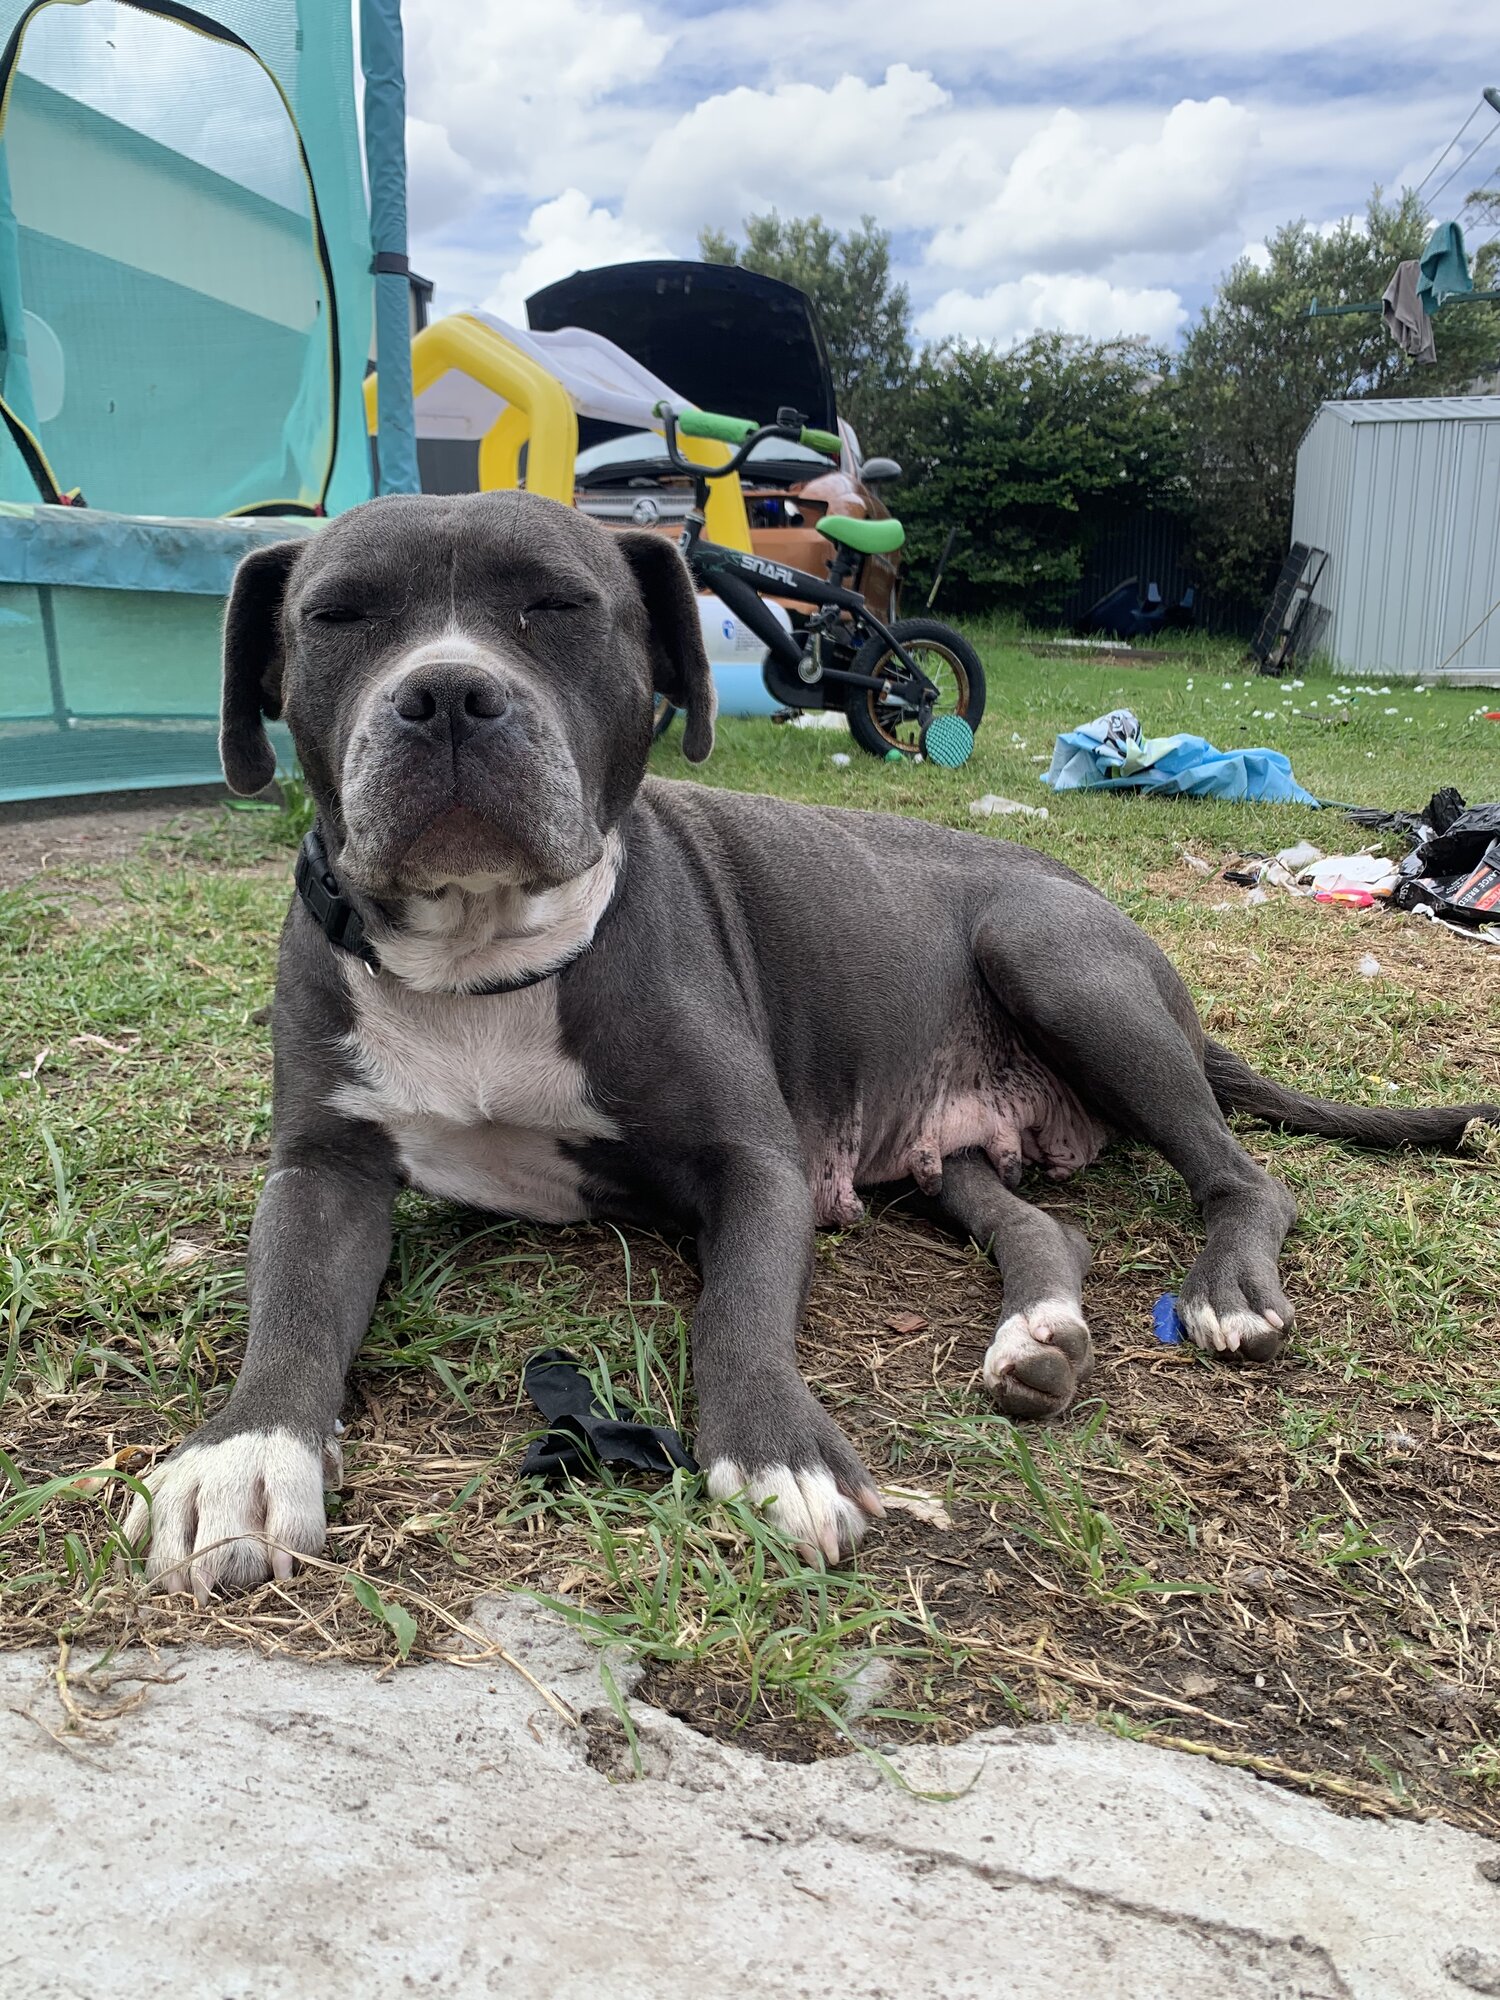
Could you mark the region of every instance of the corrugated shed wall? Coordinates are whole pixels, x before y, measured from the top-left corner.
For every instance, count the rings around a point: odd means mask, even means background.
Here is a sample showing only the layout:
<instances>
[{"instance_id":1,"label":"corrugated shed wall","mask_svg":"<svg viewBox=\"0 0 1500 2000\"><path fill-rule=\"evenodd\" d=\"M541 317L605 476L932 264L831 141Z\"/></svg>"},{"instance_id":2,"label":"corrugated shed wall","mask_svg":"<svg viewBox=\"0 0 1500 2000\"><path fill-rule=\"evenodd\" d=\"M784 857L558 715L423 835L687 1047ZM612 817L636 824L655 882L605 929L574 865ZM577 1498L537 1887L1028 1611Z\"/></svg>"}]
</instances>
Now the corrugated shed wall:
<instances>
[{"instance_id":1,"label":"corrugated shed wall","mask_svg":"<svg viewBox=\"0 0 1500 2000\"><path fill-rule=\"evenodd\" d=\"M1473 637L1465 640L1500 597L1500 421L1462 421L1452 426L1456 434L1451 528L1447 540L1448 564L1443 593L1443 614L1437 658L1441 660L1457 648L1451 669L1475 670L1500 665L1500 611L1496 611Z\"/></svg>"},{"instance_id":2,"label":"corrugated shed wall","mask_svg":"<svg viewBox=\"0 0 1500 2000\"><path fill-rule=\"evenodd\" d=\"M1307 643L1328 653L1342 671L1367 675L1430 675L1500 597L1500 399L1474 397L1323 406L1299 449L1293 538L1327 550L1329 559L1314 598L1314 620ZM1451 660L1447 672L1500 672L1500 611Z\"/></svg>"},{"instance_id":3,"label":"corrugated shed wall","mask_svg":"<svg viewBox=\"0 0 1500 2000\"><path fill-rule=\"evenodd\" d=\"M1443 554L1448 524L1453 426L1441 420L1355 425L1350 500L1350 537L1339 623L1339 659L1349 670L1367 674L1418 673L1436 666L1434 644L1441 619Z\"/></svg>"}]
</instances>

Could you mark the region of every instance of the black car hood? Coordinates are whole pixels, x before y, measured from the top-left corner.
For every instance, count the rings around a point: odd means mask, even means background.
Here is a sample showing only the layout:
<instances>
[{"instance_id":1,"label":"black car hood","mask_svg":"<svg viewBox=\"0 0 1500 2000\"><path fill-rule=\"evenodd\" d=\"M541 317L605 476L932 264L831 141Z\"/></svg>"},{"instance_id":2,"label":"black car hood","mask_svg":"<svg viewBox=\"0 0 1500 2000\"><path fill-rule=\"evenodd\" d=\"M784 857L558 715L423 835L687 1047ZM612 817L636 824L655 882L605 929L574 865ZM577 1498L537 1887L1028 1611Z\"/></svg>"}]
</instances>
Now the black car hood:
<instances>
[{"instance_id":1,"label":"black car hood","mask_svg":"<svg viewBox=\"0 0 1500 2000\"><path fill-rule=\"evenodd\" d=\"M680 261L647 261L581 271L540 291L526 302L530 329L542 332L577 326L607 338L699 408L770 422L780 407L794 406L812 426L834 431L837 421L833 383L824 337L810 298L792 285L736 267Z\"/></svg>"}]
</instances>

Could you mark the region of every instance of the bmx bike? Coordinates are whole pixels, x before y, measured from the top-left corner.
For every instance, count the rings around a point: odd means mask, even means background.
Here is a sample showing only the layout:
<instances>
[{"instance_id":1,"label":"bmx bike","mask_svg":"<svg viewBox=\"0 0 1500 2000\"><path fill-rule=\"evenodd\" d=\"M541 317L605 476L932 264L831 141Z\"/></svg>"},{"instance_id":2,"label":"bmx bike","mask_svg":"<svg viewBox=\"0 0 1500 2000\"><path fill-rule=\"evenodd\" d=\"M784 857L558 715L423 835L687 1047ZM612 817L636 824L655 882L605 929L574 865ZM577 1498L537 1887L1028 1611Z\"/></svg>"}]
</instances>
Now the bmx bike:
<instances>
[{"instance_id":1,"label":"bmx bike","mask_svg":"<svg viewBox=\"0 0 1500 2000\"><path fill-rule=\"evenodd\" d=\"M783 408L769 425L697 410L675 413L663 403L654 412L663 423L668 459L692 484L695 499L678 543L696 584L713 594L766 648L761 671L767 692L787 710L841 710L859 748L877 758L917 758L956 768L967 761L985 708L985 671L972 645L952 627L928 617L883 622L871 611L856 584L866 555L894 552L906 539L900 521L829 514L815 524L834 551L825 577L712 542L705 535L709 482L738 473L761 442L788 439L837 458L843 448L837 436L805 426L798 412ZM680 452L678 436L715 440L733 446L732 455L718 467L691 463ZM659 738L671 727L676 710L659 699L654 732ZM767 600L782 600L794 609L790 630Z\"/></svg>"}]
</instances>

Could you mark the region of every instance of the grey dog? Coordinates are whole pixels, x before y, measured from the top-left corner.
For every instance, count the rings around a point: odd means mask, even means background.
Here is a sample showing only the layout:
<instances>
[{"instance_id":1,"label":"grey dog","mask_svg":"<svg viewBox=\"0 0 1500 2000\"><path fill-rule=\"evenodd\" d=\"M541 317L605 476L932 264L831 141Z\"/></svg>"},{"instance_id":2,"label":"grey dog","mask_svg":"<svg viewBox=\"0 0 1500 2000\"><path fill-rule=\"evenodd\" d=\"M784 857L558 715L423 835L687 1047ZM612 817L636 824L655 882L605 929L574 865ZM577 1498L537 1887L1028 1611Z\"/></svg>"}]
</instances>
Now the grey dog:
<instances>
[{"instance_id":1,"label":"grey dog","mask_svg":"<svg viewBox=\"0 0 1500 2000\"><path fill-rule=\"evenodd\" d=\"M561 1224L597 1217L694 1233L703 1282L690 1336L700 1454L713 1495L750 1494L808 1556L838 1560L882 1509L876 1482L800 1377L795 1350L819 1225L854 1221L861 1189L913 1180L957 1230L990 1249L1003 1277L1004 1312L983 1366L989 1394L1012 1417L1064 1411L1092 1367L1081 1293L1090 1253L1082 1236L1015 1192L1027 1167L1059 1179L1090 1163L1113 1131L1149 1140L1182 1175L1202 1213L1207 1240L1182 1289L1181 1317L1198 1346L1268 1362L1293 1325L1277 1262L1295 1204L1232 1137L1225 1110L1365 1144L1450 1146L1496 1107L1364 1110L1307 1099L1264 1079L1204 1034L1187 991L1163 953L1102 895L1056 860L1008 842L874 813L802 806L646 777L654 690L685 711L685 756L700 762L712 748L715 697L690 578L672 543L650 532L613 534L566 507L520 494L379 499L306 540L264 548L239 566L226 618L221 750L230 785L253 794L274 774L265 718L285 717L318 810L319 839L283 928L274 1007L274 1146L250 1241L248 1351L228 1404L154 1470L132 1532L150 1536L149 1572L171 1588L248 1587L324 1544L324 1484L339 1479L338 1412L389 1259L393 1198L403 1185L499 1214Z\"/></svg>"}]
</instances>

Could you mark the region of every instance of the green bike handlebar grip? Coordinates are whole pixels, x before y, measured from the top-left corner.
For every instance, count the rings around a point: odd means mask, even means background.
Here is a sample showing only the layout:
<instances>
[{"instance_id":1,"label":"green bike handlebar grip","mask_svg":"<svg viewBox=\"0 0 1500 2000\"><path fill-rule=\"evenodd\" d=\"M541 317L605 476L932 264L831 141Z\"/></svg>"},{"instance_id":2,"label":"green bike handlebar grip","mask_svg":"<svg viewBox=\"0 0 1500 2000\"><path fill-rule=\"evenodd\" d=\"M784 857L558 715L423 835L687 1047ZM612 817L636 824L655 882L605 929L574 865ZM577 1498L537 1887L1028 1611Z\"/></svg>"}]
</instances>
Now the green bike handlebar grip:
<instances>
[{"instance_id":1,"label":"green bike handlebar grip","mask_svg":"<svg viewBox=\"0 0 1500 2000\"><path fill-rule=\"evenodd\" d=\"M838 436L818 429L804 428L800 434L800 442L806 447L836 459L842 458L842 441Z\"/></svg>"},{"instance_id":2,"label":"green bike handlebar grip","mask_svg":"<svg viewBox=\"0 0 1500 2000\"><path fill-rule=\"evenodd\" d=\"M687 410L678 413L676 421L678 432L689 437L717 440L733 446L738 446L760 427L755 422L698 410Z\"/></svg>"}]
</instances>

